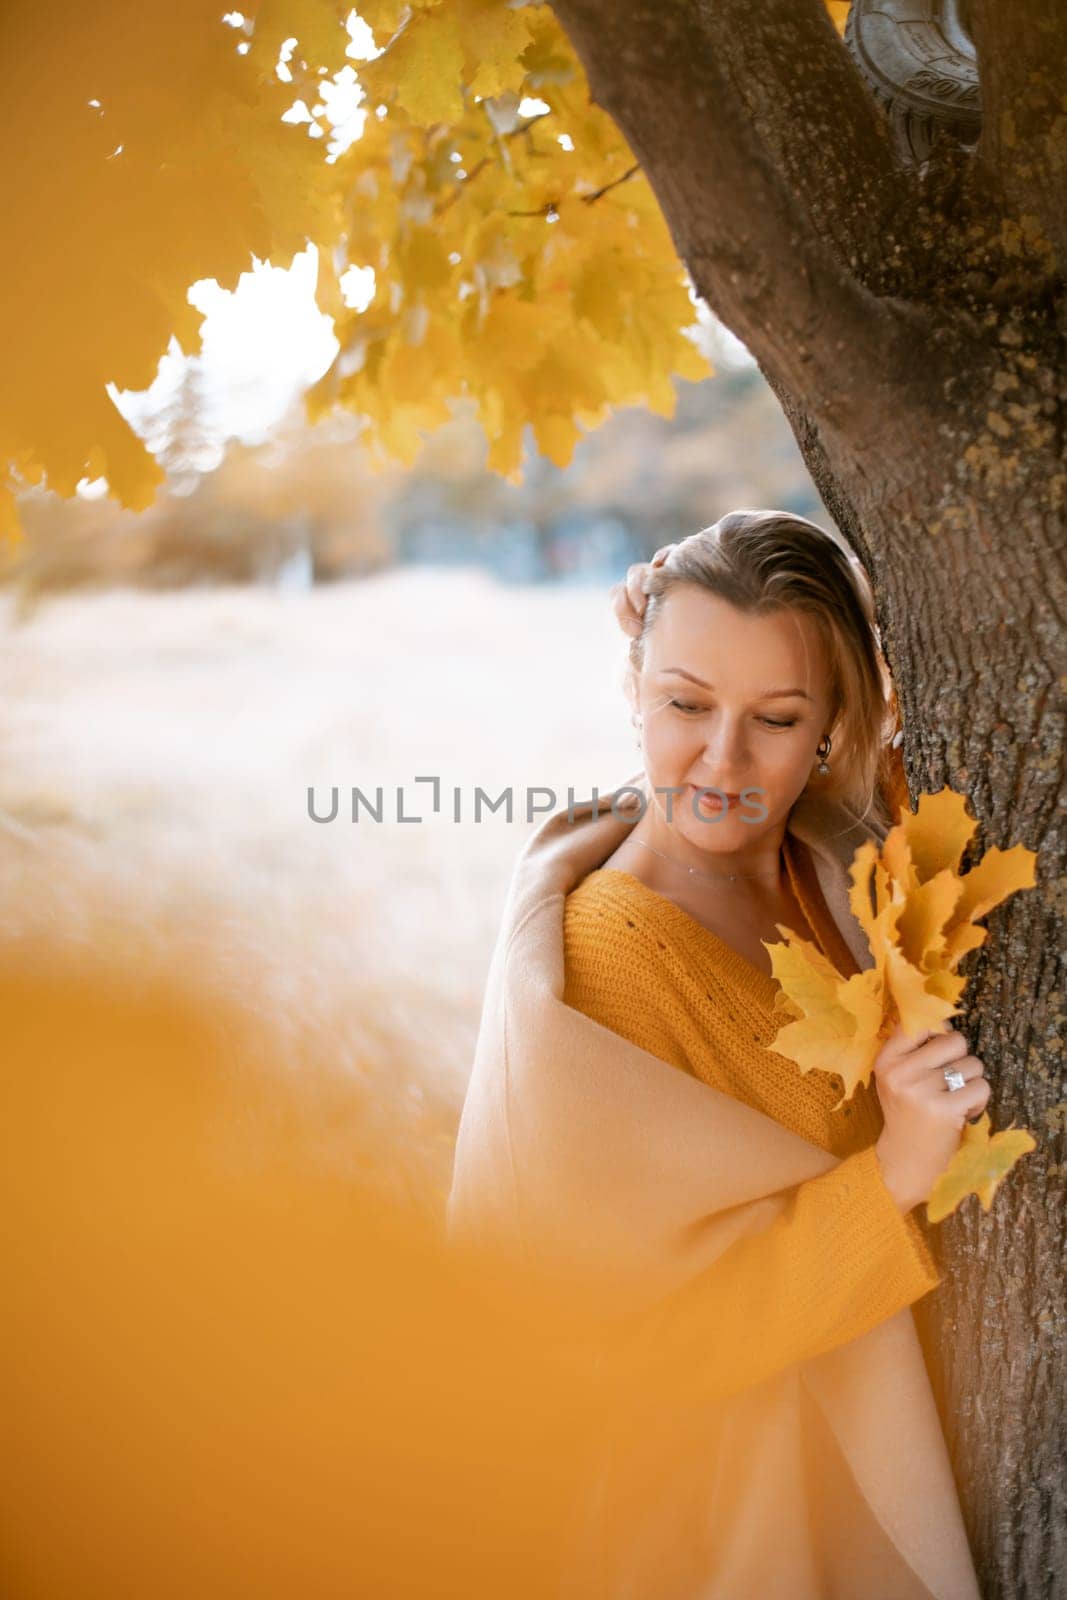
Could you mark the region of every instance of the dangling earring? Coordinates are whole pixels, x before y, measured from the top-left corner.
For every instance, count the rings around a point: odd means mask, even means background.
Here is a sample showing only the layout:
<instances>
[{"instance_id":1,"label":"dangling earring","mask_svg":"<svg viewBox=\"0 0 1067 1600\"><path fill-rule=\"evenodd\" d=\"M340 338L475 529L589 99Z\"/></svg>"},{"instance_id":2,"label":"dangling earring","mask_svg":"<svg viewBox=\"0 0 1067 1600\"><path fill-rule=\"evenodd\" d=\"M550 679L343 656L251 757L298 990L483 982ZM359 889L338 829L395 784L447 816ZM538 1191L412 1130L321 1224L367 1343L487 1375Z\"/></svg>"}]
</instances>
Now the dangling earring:
<instances>
[{"instance_id":1,"label":"dangling earring","mask_svg":"<svg viewBox=\"0 0 1067 1600\"><path fill-rule=\"evenodd\" d=\"M827 776L830 772L829 761L832 745L831 737L827 733L820 741L815 754L820 757L817 771L820 776Z\"/></svg>"},{"instance_id":2,"label":"dangling earring","mask_svg":"<svg viewBox=\"0 0 1067 1600\"><path fill-rule=\"evenodd\" d=\"M631 719L633 724L638 730L636 741L636 745L640 749L642 745L642 716L635 714Z\"/></svg>"}]
</instances>

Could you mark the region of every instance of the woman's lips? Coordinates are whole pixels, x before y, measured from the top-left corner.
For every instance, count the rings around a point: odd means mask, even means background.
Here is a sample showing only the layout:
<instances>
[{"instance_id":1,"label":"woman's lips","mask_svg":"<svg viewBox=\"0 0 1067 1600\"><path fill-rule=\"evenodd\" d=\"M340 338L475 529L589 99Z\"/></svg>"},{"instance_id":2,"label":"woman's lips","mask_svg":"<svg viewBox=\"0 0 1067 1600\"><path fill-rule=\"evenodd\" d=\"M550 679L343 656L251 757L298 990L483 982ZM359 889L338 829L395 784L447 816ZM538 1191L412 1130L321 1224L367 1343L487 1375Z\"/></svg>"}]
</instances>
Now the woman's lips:
<instances>
[{"instance_id":1,"label":"woman's lips","mask_svg":"<svg viewBox=\"0 0 1067 1600\"><path fill-rule=\"evenodd\" d=\"M737 807L740 803L741 798L740 793L734 793L717 789L713 786L706 786L698 787L694 785L690 785L691 794L696 796L699 807L704 810L720 812ZM722 802L725 795L725 804Z\"/></svg>"}]
</instances>

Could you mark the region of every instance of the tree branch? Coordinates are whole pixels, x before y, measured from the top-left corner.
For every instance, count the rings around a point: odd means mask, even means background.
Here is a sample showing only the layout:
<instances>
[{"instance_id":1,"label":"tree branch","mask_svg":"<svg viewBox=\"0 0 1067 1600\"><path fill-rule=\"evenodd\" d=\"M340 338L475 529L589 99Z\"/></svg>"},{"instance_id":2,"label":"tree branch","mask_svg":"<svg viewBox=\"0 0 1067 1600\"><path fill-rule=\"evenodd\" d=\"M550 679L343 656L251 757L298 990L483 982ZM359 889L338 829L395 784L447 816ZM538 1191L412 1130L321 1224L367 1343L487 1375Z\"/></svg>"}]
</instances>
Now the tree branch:
<instances>
[{"instance_id":1,"label":"tree branch","mask_svg":"<svg viewBox=\"0 0 1067 1600\"><path fill-rule=\"evenodd\" d=\"M865 285L879 293L891 292L899 261L914 254L915 240L907 236L917 197L915 181L897 162L886 119L853 64L821 0L699 0L703 33L730 84L735 103L743 106L775 169L781 174L818 233Z\"/></svg>"},{"instance_id":2,"label":"tree branch","mask_svg":"<svg viewBox=\"0 0 1067 1600\"><path fill-rule=\"evenodd\" d=\"M1067 109L1063 90L1067 79L1067 17L1062 0L1027 0L1009 5L1000 0L972 0L972 24L978 56L983 108L983 125L978 158L1010 202L1020 224L1024 247L1034 248L1027 239L1026 219L1037 218L1060 275L1067 276Z\"/></svg>"},{"instance_id":3,"label":"tree branch","mask_svg":"<svg viewBox=\"0 0 1067 1600\"><path fill-rule=\"evenodd\" d=\"M591 205L615 188L628 181L640 172L640 166L635 163L622 174L593 192L580 194L577 198L587 205ZM549 216L556 212L556 202L550 201L543 206L530 210L509 210L505 215L517 217Z\"/></svg>"},{"instance_id":4,"label":"tree branch","mask_svg":"<svg viewBox=\"0 0 1067 1600\"><path fill-rule=\"evenodd\" d=\"M770 153L784 138L784 124L762 139L732 74L724 66L720 12L730 14L736 30L752 29L759 6L742 7L733 0L609 0L553 0L553 7L585 67L594 99L615 119L653 187L679 253L698 292L747 346L776 385L795 393L819 427L846 431L853 447L871 445L914 388L917 407L927 399L942 367L946 382L959 365L957 354L938 344L921 312L870 293L822 236L817 218L827 212L837 178L803 177L799 196ZM921 375L913 356L919 340L925 347ZM790 159L790 172L802 167L800 152ZM835 138L848 141L848 122ZM732 64L741 71L739 45ZM765 0L777 13L778 0ZM851 202L839 194L842 210Z\"/></svg>"}]
</instances>

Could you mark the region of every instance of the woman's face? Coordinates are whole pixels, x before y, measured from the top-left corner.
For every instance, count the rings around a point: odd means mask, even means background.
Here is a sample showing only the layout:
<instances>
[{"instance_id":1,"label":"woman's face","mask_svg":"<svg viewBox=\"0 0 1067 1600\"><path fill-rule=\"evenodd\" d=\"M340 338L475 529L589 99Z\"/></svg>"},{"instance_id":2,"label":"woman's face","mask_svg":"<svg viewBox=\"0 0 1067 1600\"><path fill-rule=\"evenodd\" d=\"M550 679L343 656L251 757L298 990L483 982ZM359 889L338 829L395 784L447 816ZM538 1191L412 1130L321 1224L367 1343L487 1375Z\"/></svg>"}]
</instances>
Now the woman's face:
<instances>
[{"instance_id":1,"label":"woman's face","mask_svg":"<svg viewBox=\"0 0 1067 1600\"><path fill-rule=\"evenodd\" d=\"M791 608L763 615L748 614L693 583L678 583L663 598L645 644L643 668L637 682L646 774L654 788L682 790L652 796L664 821L699 849L714 853L744 850L781 825L813 772L817 746L833 720L829 673L817 627L806 613ZM726 805L718 795L697 801L697 789L715 787L728 797Z\"/></svg>"}]
</instances>

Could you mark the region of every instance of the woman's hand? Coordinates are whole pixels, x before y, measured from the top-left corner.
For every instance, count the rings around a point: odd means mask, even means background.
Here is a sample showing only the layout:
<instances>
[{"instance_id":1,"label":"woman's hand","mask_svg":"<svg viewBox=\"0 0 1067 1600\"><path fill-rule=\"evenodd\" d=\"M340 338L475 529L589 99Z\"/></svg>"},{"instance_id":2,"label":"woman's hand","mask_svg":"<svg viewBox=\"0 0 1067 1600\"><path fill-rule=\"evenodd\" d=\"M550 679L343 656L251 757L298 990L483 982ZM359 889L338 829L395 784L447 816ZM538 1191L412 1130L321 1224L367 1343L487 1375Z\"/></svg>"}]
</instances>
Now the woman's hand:
<instances>
[{"instance_id":1,"label":"woman's hand","mask_svg":"<svg viewBox=\"0 0 1067 1600\"><path fill-rule=\"evenodd\" d=\"M902 1212L908 1212L926 1197L957 1151L964 1122L982 1113L992 1092L980 1060L969 1053L965 1038L955 1030L911 1039L898 1029L886 1042L875 1061L873 1071L885 1125L875 1145L885 1182ZM950 1092L941 1071L948 1066L966 1078L965 1088Z\"/></svg>"},{"instance_id":2,"label":"woman's hand","mask_svg":"<svg viewBox=\"0 0 1067 1600\"><path fill-rule=\"evenodd\" d=\"M634 637L640 634L646 602L644 584L653 568L661 565L675 545L672 543L659 548L649 562L634 563L628 568L625 580L614 585L610 592L614 613L624 632Z\"/></svg>"}]
</instances>

